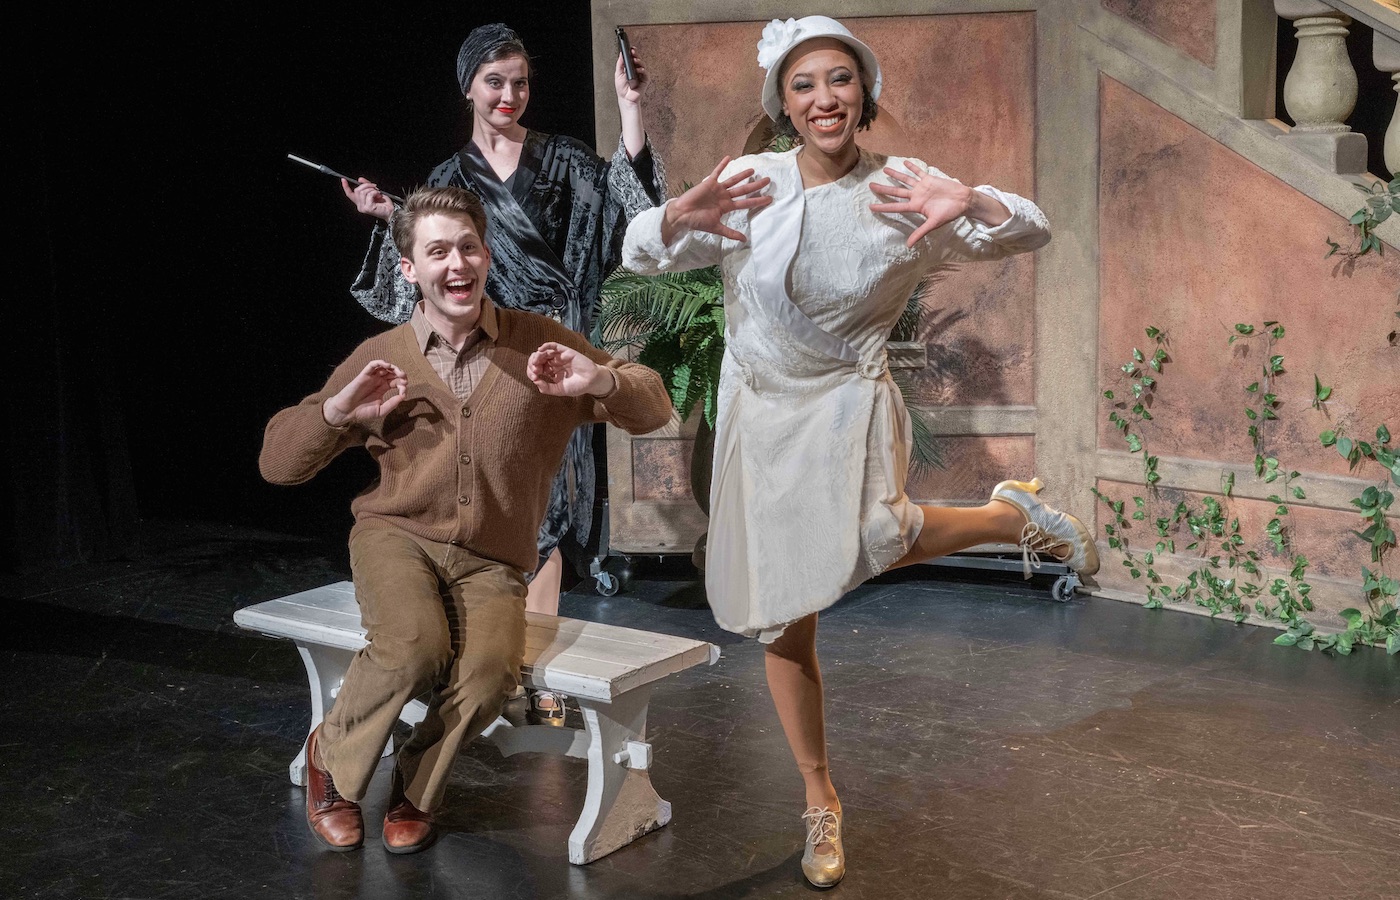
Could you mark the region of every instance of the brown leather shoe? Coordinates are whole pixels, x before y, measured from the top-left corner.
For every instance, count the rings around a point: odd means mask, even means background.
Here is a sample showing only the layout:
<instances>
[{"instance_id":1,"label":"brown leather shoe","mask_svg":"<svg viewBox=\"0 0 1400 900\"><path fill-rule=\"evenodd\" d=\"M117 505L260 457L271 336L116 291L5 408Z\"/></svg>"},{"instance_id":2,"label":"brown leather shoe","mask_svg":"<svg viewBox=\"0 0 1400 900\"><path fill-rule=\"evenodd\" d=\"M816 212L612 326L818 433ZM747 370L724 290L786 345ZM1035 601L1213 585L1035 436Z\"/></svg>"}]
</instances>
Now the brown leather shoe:
<instances>
[{"instance_id":1,"label":"brown leather shoe","mask_svg":"<svg viewBox=\"0 0 1400 900\"><path fill-rule=\"evenodd\" d=\"M319 731L319 725L308 737L306 749L307 773L306 805L307 819L314 836L331 850L338 852L351 851L362 847L364 831L362 814L358 804L342 797L336 788L329 772L318 765L317 739Z\"/></svg>"},{"instance_id":2,"label":"brown leather shoe","mask_svg":"<svg viewBox=\"0 0 1400 900\"><path fill-rule=\"evenodd\" d=\"M387 851L397 854L410 854L426 849L436 840L437 834L432 814L418 809L405 797L401 772L396 766L393 772L389 802L383 825L383 842Z\"/></svg>"}]
</instances>

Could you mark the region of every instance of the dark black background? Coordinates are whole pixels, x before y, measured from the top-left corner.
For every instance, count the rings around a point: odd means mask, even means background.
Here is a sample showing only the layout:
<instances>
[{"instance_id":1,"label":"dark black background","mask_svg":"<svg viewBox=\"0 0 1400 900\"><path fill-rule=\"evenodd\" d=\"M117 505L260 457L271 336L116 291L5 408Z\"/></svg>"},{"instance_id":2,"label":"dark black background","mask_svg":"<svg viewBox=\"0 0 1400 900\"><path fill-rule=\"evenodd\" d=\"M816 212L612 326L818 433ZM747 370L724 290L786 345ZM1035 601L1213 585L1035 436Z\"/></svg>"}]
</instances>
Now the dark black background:
<instances>
[{"instance_id":1,"label":"dark black background","mask_svg":"<svg viewBox=\"0 0 1400 900\"><path fill-rule=\"evenodd\" d=\"M371 474L366 461L351 453L306 486L279 489L262 483L255 468L263 425L274 412L316 389L357 342L384 326L365 313L346 291L362 260L371 222L354 211L335 181L285 160L288 151L405 191L469 139L470 123L455 79L456 50L472 26L503 19L520 34L537 63L525 125L595 141L589 3L565 0L498 7L457 2L379 5L373 18L356 18L355 5L197 6L169 15L99 13L80 17L41 10L15 34L22 72L14 84L22 105L9 141L22 160L10 173L12 243L5 306L20 347L11 378L5 524L6 563L28 568L129 552L139 541L139 519L174 518L249 524L295 533L343 534L349 525L348 499Z\"/></svg>"}]
</instances>

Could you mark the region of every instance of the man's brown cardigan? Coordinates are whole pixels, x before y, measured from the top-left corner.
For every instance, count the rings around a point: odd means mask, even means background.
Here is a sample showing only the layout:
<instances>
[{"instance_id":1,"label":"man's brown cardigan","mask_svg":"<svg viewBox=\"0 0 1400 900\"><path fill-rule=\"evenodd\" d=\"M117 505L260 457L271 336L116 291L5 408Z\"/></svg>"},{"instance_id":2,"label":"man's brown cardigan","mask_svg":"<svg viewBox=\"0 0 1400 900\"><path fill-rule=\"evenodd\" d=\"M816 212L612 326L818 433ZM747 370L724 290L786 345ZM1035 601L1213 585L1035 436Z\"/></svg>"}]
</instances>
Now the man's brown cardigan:
<instances>
[{"instance_id":1,"label":"man's brown cardigan","mask_svg":"<svg viewBox=\"0 0 1400 900\"><path fill-rule=\"evenodd\" d=\"M259 464L264 479L280 485L306 482L343 450L362 444L378 464L381 477L351 502L356 520L382 519L431 541L456 542L480 555L532 572L537 566L536 538L555 475L572 431L581 424L605 420L636 435L655 430L667 422L673 410L661 378L649 368L612 359L575 333L545 317L496 306L500 335L486 350L490 364L469 399L460 402L427 362L408 323L366 340L333 373L323 389L275 415L267 426ZM322 406L375 358L398 365L408 377L407 397L387 416L372 423L336 428L325 422ZM553 397L542 394L526 376L526 359L544 342L564 344L611 368L618 388L604 400L588 397Z\"/></svg>"}]
</instances>

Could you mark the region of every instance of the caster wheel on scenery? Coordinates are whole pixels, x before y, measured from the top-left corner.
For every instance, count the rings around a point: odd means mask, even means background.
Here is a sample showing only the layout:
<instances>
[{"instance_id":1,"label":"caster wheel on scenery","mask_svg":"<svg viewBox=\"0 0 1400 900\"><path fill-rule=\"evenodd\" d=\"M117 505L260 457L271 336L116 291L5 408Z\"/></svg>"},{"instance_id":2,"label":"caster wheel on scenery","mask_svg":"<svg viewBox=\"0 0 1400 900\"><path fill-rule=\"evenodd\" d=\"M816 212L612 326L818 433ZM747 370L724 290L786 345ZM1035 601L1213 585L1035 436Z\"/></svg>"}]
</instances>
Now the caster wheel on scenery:
<instances>
[{"instance_id":1,"label":"caster wheel on scenery","mask_svg":"<svg viewBox=\"0 0 1400 900\"><path fill-rule=\"evenodd\" d=\"M615 575L607 571L603 571L595 574L595 590L600 596L610 597L618 594L622 587L622 581Z\"/></svg>"},{"instance_id":2,"label":"caster wheel on scenery","mask_svg":"<svg viewBox=\"0 0 1400 900\"><path fill-rule=\"evenodd\" d=\"M616 578L619 584L619 590L624 592L630 589L633 578L633 573L629 559L624 557L620 559L620 564L614 566L611 571Z\"/></svg>"},{"instance_id":3,"label":"caster wheel on scenery","mask_svg":"<svg viewBox=\"0 0 1400 900\"><path fill-rule=\"evenodd\" d=\"M1071 601L1074 597L1075 593L1075 589L1079 583L1077 578L1068 575L1059 577L1052 585L1051 593L1054 600L1062 603Z\"/></svg>"}]
</instances>

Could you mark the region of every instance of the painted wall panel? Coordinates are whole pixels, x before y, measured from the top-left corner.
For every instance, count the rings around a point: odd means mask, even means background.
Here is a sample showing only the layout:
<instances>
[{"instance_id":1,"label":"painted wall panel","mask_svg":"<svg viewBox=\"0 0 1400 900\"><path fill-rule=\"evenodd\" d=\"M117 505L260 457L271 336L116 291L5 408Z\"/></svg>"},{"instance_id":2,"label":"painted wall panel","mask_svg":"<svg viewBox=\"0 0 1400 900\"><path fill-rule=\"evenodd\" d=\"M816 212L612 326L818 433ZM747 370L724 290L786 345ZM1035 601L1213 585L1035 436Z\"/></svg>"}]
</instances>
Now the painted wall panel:
<instances>
[{"instance_id":1,"label":"painted wall panel","mask_svg":"<svg viewBox=\"0 0 1400 900\"><path fill-rule=\"evenodd\" d=\"M1120 0L1101 0L1104 8L1130 21L1172 46L1188 54L1208 66L1214 66L1216 59L1216 0Z\"/></svg>"},{"instance_id":2,"label":"painted wall panel","mask_svg":"<svg viewBox=\"0 0 1400 900\"><path fill-rule=\"evenodd\" d=\"M1318 446L1317 433L1340 423L1355 433L1371 437L1378 422L1400 423L1400 351L1387 340L1394 329L1400 256L1393 248L1383 256L1371 255L1351 267L1325 258L1325 237L1344 238L1345 220L1113 79L1103 78L1101 98L1100 225L1101 320L1098 363L1103 388L1117 387L1117 369L1135 346L1147 348L1144 326L1157 325L1169 333L1171 357L1161 377L1153 421L1142 430L1157 453L1199 459L1253 459L1243 409L1249 397L1243 387L1257 380L1264 347L1257 342L1226 346L1233 324L1278 320L1288 331L1274 351L1285 356L1286 373L1277 380L1281 422L1269 426L1267 450L1288 466L1305 471L1345 475L1348 468L1335 452ZM1326 415L1310 409L1314 373L1335 390ZM1124 442L1101 418L1099 446L1121 450Z\"/></svg>"}]
</instances>

